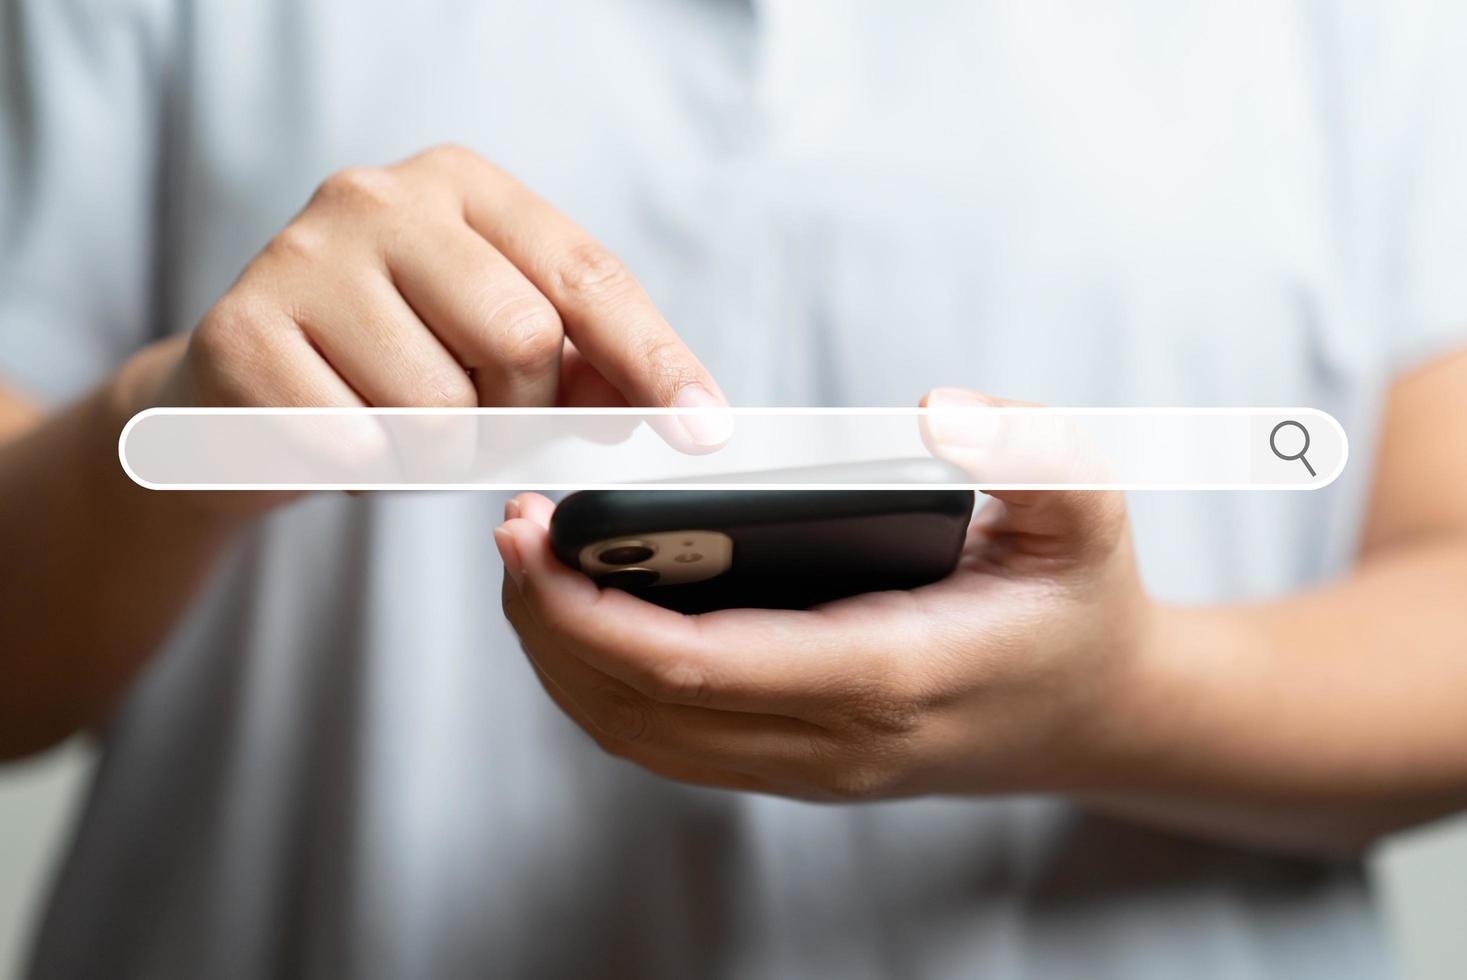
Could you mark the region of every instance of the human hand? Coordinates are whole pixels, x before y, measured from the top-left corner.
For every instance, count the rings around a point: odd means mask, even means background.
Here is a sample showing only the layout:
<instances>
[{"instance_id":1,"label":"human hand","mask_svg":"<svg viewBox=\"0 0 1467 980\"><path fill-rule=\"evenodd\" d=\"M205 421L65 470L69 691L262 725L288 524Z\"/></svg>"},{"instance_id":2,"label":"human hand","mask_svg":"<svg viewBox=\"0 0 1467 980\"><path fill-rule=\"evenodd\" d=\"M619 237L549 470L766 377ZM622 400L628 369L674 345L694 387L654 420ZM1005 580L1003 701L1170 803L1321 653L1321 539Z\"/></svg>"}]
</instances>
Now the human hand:
<instances>
[{"instance_id":1,"label":"human hand","mask_svg":"<svg viewBox=\"0 0 1467 980\"><path fill-rule=\"evenodd\" d=\"M594 583L555 560L546 534L554 506L544 497L525 493L510 503L495 537L506 564L503 605L540 680L556 703L606 750L664 776L693 783L825 800L865 799L931 793L972 793L1078 789L1100 784L1126 731L1127 699L1152 611L1135 570L1124 500L1118 493L1029 491L996 493L975 522L957 571L941 582L911 591L862 595L805 611L730 610L686 617Z\"/></svg>"},{"instance_id":2,"label":"human hand","mask_svg":"<svg viewBox=\"0 0 1467 980\"><path fill-rule=\"evenodd\" d=\"M724 404L717 385L620 262L589 235L508 175L465 148L439 147L392 166L351 168L327 178L304 209L262 251L197 326L169 393L196 405L471 407L475 406L616 405L703 407Z\"/></svg>"},{"instance_id":3,"label":"human hand","mask_svg":"<svg viewBox=\"0 0 1467 980\"><path fill-rule=\"evenodd\" d=\"M351 168L326 179L304 209L254 259L196 327L186 345L175 338L140 354L124 369L125 417L153 405L307 407L635 406L705 408L726 404L716 384L621 263L580 228L502 171L465 149L442 146L387 168ZM716 413L670 417L681 427L664 436L686 451L706 451L726 441L731 420ZM370 423L346 419L332 424L349 436L342 451L383 454L387 443ZM289 496L257 493L233 505L257 510Z\"/></svg>"}]
</instances>

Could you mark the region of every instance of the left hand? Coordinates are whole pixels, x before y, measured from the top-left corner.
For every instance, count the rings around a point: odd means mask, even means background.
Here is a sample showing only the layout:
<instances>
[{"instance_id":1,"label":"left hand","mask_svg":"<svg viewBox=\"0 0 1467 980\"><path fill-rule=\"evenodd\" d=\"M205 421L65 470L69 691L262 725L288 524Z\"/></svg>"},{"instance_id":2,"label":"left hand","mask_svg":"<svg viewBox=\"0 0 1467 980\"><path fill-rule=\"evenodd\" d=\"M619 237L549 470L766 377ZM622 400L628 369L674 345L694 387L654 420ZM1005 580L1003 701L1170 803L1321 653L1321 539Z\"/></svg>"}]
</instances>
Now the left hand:
<instances>
[{"instance_id":1,"label":"left hand","mask_svg":"<svg viewBox=\"0 0 1467 980\"><path fill-rule=\"evenodd\" d=\"M972 526L959 567L946 580L914 590L865 594L804 611L734 609L687 617L613 589L603 589L554 558L546 531L555 505L541 495L524 494L511 501L495 538L506 564L503 605L541 682L554 701L607 751L663 776L692 783L818 800L871 799L933 793L1071 791L1102 787L1127 732L1130 695L1153 608L1136 574L1124 499L1120 494L1089 491L997 491Z\"/></svg>"}]
</instances>

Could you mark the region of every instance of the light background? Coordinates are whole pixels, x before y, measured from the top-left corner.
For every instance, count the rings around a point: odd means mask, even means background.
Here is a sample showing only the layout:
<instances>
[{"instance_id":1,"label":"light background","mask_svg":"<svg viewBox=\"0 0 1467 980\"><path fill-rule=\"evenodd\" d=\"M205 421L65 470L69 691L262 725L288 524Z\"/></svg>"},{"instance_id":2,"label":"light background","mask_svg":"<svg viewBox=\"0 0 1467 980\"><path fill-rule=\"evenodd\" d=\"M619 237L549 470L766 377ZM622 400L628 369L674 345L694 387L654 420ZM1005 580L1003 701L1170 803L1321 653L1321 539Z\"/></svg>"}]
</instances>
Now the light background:
<instances>
[{"instance_id":1,"label":"light background","mask_svg":"<svg viewBox=\"0 0 1467 980\"><path fill-rule=\"evenodd\" d=\"M75 810L94 759L89 747L78 739L35 760L0 767L0 980L19 978L28 938L43 901L49 873L65 848ZM1396 939L1403 980L1458 980L1467 975L1467 820L1466 816L1405 835L1385 846L1373 863L1387 920Z\"/></svg>"}]
</instances>

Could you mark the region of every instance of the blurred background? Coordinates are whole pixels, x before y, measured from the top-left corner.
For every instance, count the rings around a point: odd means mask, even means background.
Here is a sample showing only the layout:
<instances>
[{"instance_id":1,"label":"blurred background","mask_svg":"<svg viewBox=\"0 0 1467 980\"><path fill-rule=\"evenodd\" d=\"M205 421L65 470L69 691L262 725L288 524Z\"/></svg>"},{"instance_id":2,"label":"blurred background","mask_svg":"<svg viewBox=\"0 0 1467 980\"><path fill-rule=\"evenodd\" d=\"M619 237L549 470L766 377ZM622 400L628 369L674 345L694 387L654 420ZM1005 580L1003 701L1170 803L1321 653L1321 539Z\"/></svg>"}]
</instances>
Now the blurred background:
<instances>
[{"instance_id":1,"label":"blurred background","mask_svg":"<svg viewBox=\"0 0 1467 980\"><path fill-rule=\"evenodd\" d=\"M740 383L742 400L748 404L906 404L909 380L893 367L913 363L905 352L914 344L905 332L889 330L890 323L951 321L950 310L966 309L974 294L988 295L991 307L966 312L973 322L1029 322L1017 319L1026 306L1012 297L1042 296L1036 334L1067 353L1056 363L1027 356L1025 343L993 343L977 334L960 337L956 330L938 336L953 348L949 363L979 362L979 351L989 376L1006 378L1004 391L1042 400L1100 405L1105 399L1083 393L1103 390L1091 377L1097 373L1078 339L1092 324L1145 310L1146 322L1125 320L1125 339L1110 345L1107 363L1164 364L1169 350L1186 359L1211 386L1199 390L1173 372L1157 370L1156 388L1136 395L1135 404L1280 403L1256 399L1258 391L1278 390L1289 381L1283 371L1257 371L1239 354L1233 331L1212 327L1239 323L1269 323L1253 313L1281 309L1281 344L1305 335L1312 308L1295 292L1293 267L1276 274L1274 265L1260 262L1257 280L1238 281L1236 269L1252 269L1253 252L1224 264L1224 274L1216 274L1218 256L1228 254L1227 245L1255 228L1314 227L1303 219L1274 222L1275 201L1292 197L1295 179L1308 182L1311 172L1305 163L1285 167L1272 154L1258 153L1247 157L1236 189L1193 201L1184 192L1198 181L1211 176L1217 159L1234 159L1220 135L1234 138L1232 130L1206 124L1207 113L1181 97L1159 100L1157 112L1178 141L1167 155L1138 153L1148 166L1134 167L1129 155L1113 149L1127 146L1128 135L1149 131L1127 113L1109 114L1109 92L1144 86L1151 73L1185 61L1186 45L1168 46L1154 58L1140 54L1145 46L1125 37L1119 26L1115 35L1126 43L1093 44L1090 31L1108 27L1110 16L1092 9L1061 47L1041 22L1032 36L1049 38L1047 64L1063 71L1057 78L1033 71L1024 49L984 40L983 58L991 59L986 79L1032 79L1022 98L1014 98L1007 85L991 84L993 106L982 115L965 106L967 126L954 126L960 115L934 96L955 86L929 84L925 73L905 73L904 87L888 88L870 81L851 67L850 76L871 91L869 102L892 116L887 127L855 125L838 111L846 61L811 57L797 21L821 5L779 4L792 23L777 22L767 83L770 91L809 87L809 98L775 119L774 135L788 142L794 167L769 207L792 213L788 244L757 251L764 265L742 266L744 239L728 234L726 245L715 236L698 237L701 228L719 228L718 222L697 219L705 205L711 215L741 218L738 209L747 198L709 194L710 204L698 196L699 179L660 181L649 161L679 161L702 154L721 164L724 144L739 147L744 59L753 57L743 46L706 58L701 47L689 56L687 105L656 103L670 118L695 120L699 125L672 129L616 163L605 184L617 190L607 194L601 184L576 180L580 160L623 147L616 137L651 109L636 97L643 75L629 71L620 101L586 99L581 88L593 66L552 74L565 90L547 89L545 105L569 107L588 116L581 122L566 122L565 130L591 133L584 142L559 138L494 144L492 129L467 130L470 143L485 143L507 152L499 161L558 192L550 195L591 228L610 227L616 237L641 242L640 226L620 213L643 199L620 191L626 187L661 186L664 196L650 198L659 209L648 227L670 239L654 293L688 297L676 323L701 323L703 332L694 342L710 363L758 364ZM518 82L521 62L506 59L502 67L486 52L484 39L517 36L464 25L452 51L473 56L413 58L414 47L434 37L416 8L384 3L377 6L401 22L396 31L381 31L380 45L357 48L364 34L349 29L364 18L348 0L322 5L338 15L320 37L302 33L290 45L266 43L253 35L239 39L211 20L221 46L198 54L203 65L220 52L309 52L279 72L262 58L258 64L241 54L239 64L218 64L221 84L207 88L215 102L201 100L200 118L213 115L229 124L199 140L199 158L215 161L220 172L202 172L200 185L217 194L210 208L194 207L197 240L211 244L197 251L217 266L213 273L195 275L179 288L174 321L191 324L207 298L216 295L226 265L231 276L239 266L222 257L239 252L241 262L249 242L263 242L318 177L345 162L393 159L434 142L440 134L460 132L453 102L426 97L455 87L490 92L498 71ZM24 762L0 766L0 980L20 976L51 879L66 849L96 758L91 746L79 739ZM1467 816L1409 833L1382 846L1370 866L1377 882L1377 894L1393 939L1403 980L1452 980L1467 978ZM933 154L939 160L918 162L931 169L915 202L894 194L854 195L843 183L831 184L819 164L822 153L845 146L844 138L862 162L848 174L830 170L853 187L886 189L890 174L902 174L917 165L903 155L912 133L955 132L954 150L968 154ZM746 326L764 327L767 320L772 336L792 320L782 318L781 310L805 311L808 297L790 285L785 268L798 268L802 257L822 272L815 282L838 284L810 315L823 329L814 341L781 359L780 375L759 362L758 345L747 348L755 353L743 354L744 346L774 343ZM307 116L302 122L289 112L267 113L236 122L232 113L218 108L266 103L261 93L291 89L299 79L315 79L318 64L348 65L357 74L345 74L325 88L359 93L327 114L329 126ZM955 193L962 207L1004 219L966 222L968 211L955 211L945 183L965 167L983 165L985 178L976 181L973 201ZM414 744L435 748L479 724L481 714L468 698L442 729ZM1173 258L1172 236L1174 228L1217 221L1221 230L1191 246L1208 261L1191 261L1191 252ZM307 144L326 148L278 162L274 133L290 134L293 124L319 138ZM396 84L372 52L402 49L421 69L409 84ZM821 359L835 324L852 332L847 353L861 350L827 368ZM456 665L435 676L476 678L482 664L457 665L461 650L445 643L434 663ZM1028 116L1056 119L1054 132L1041 127L1006 154L998 152L1005 142L992 132L1026 133ZM1139 346L1157 324L1187 323L1169 342L1172 347ZM870 212L846 214L839 222L828 216L846 195L872 202ZM1041 168L1030 152L1034 147L1084 145L1086 153L1056 154ZM924 229L962 227L963 249L955 257L945 252L945 239ZM1204 62L1185 76L1192 81L1178 91L1226 94L1227 88L1207 88ZM840 387L824 393L794 388L807 378L840 376ZM1111 47L1144 65L1134 76L1115 69L1107 58ZM1287 110L1266 118L1258 131L1273 134L1290 131ZM1113 292L1093 270L1123 269L1125 290ZM943 282L919 307L912 297L922 292L890 284ZM909 223L888 215L887 201L902 200L917 216ZM417 688L402 696L401 710L415 717L437 710L413 703ZM687 271L749 268L750 289L735 274L704 273L703 281ZM1107 227L1124 230L1114 241L1128 242L1127 235L1137 238L1121 253L1108 246ZM1250 66L1244 75L1251 91L1270 92L1262 77ZM1184 37L1187 15L1168 10L1164 21ZM435 614L437 606L410 614L424 619L403 618L402 634ZM392 786L392 775L411 766L416 757L404 751L400 769L385 769L381 784ZM258 23L262 38L277 20L268 16L240 16L240 22ZM60 81L82 85L91 78L83 71L57 72ZM1093 306L1097 313L1071 319L1066 305ZM1281 244L1259 253L1273 261L1293 253ZM261 11L290 11L286 1L253 4ZM902 278L882 280L883 289L872 288L871 269ZM960 67L981 59L964 49L951 63ZM1317 341L1330 350L1363 345L1345 340ZM1047 250L1053 242L1077 243L1057 256ZM617 59L642 69L656 57ZM534 4L517 5L527 23L536 15ZM1273 57L1288 47L1268 44L1259 54ZM824 32L839 53L840 31ZM708 173L723 180L722 165L708 164ZM1058 99L1071 88L1082 96L1073 102ZM1001 257L1001 262L970 261L970 255ZM91 156L78 156L89 174L95 168ZM460 634L474 637L473 623L468 619ZM921 92L922 98L903 101L901 92ZM502 108L508 121L520 120L511 108ZM1128 206L1134 203L1154 208L1144 214ZM228 7L249 12L249 0ZM1066 192L1051 204L1050 188ZM427 552L437 539L425 538L420 546ZM895 270L886 261L890 254L901 259ZM497 608L487 614L501 630ZM88 129L107 121L87 117ZM1226 117L1230 126L1243 114L1231 112ZM1367 108L1388 116L1375 100ZM94 194L110 192L110 185L97 185ZM1216 356L1219 370L1203 369ZM661 241L649 234L645 250ZM104 269L114 256L103 249ZM446 777L443 793L457 788ZM578 22L578 31L591 35L591 28ZM294 24L294 17L280 16L279 23ZM88 130L88 147L100 138ZM585 10L596 9L594 0L585 0ZM381 120L400 120L395 130ZM845 125L860 137L843 136ZM622 106L618 115L602 104ZM1421 201L1435 202L1435 197L1419 194ZM1183 393L1167 396L1167 385ZM525 108L527 119L540 108ZM105 296L100 291L94 301L100 306ZM1322 14L1328 5L1309 8ZM748 219L757 228L759 213ZM709 188L724 186L709 178ZM1126 224L1113 220L1124 212ZM78 214L91 214L86 208L75 208ZM740 263L729 258L738 249Z\"/></svg>"},{"instance_id":2,"label":"blurred background","mask_svg":"<svg viewBox=\"0 0 1467 980\"><path fill-rule=\"evenodd\" d=\"M76 806L81 805L94 758L86 741L75 740L41 757L0 767L0 980L20 978L30 933L43 904L49 876L64 850ZM1380 850L1371 863L1379 897L1394 936L1402 980L1458 980L1467 975L1467 819L1466 815L1395 838Z\"/></svg>"}]
</instances>

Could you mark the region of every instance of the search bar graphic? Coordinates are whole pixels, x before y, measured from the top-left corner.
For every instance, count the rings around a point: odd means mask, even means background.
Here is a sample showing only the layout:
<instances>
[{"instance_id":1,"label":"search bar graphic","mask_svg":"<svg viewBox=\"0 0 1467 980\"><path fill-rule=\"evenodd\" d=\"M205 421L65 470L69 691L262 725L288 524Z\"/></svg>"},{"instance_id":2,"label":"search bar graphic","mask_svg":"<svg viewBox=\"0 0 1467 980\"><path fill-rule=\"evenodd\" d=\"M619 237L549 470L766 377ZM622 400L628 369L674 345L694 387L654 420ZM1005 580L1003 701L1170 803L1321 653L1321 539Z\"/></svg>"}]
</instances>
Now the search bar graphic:
<instances>
[{"instance_id":1,"label":"search bar graphic","mask_svg":"<svg viewBox=\"0 0 1467 980\"><path fill-rule=\"evenodd\" d=\"M904 488L1190 490L1244 489L1305 490L1325 487L1341 474L1349 456L1346 432L1332 416L1312 408L1074 408L977 406L970 408L749 408L703 411L676 409L151 409L131 418L119 438L119 458L130 479L156 490L437 490L707 489L900 489ZM718 414L733 436L712 452L683 445L684 419L701 414Z\"/></svg>"}]
</instances>

